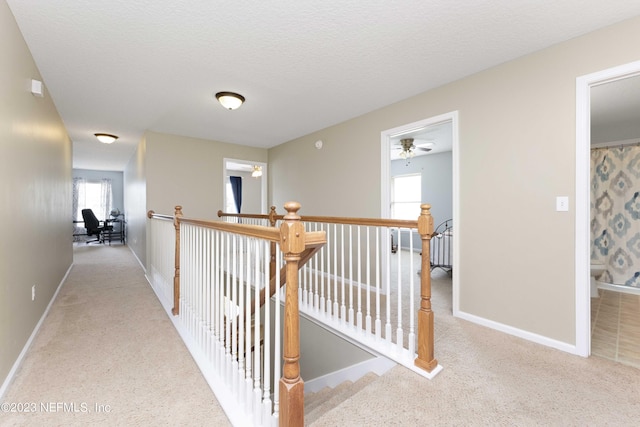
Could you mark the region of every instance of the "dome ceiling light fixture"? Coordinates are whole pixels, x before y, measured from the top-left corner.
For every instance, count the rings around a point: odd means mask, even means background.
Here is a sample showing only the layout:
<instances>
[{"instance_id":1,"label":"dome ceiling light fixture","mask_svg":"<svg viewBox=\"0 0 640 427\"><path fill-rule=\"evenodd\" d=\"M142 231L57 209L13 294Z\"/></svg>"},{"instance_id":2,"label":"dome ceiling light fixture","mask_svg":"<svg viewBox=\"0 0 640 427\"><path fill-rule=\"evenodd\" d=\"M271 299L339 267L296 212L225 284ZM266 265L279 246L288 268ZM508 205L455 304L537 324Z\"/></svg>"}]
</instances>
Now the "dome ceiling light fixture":
<instances>
[{"instance_id":1,"label":"dome ceiling light fixture","mask_svg":"<svg viewBox=\"0 0 640 427\"><path fill-rule=\"evenodd\" d=\"M233 92L219 92L215 94L216 98L220 103L223 107L229 110L234 110L238 108L245 102L245 98L241 95Z\"/></svg>"},{"instance_id":2,"label":"dome ceiling light fixture","mask_svg":"<svg viewBox=\"0 0 640 427\"><path fill-rule=\"evenodd\" d=\"M95 137L101 142L106 144L110 144L114 142L114 141L118 139L118 136L112 134L102 133L94 133Z\"/></svg>"}]
</instances>

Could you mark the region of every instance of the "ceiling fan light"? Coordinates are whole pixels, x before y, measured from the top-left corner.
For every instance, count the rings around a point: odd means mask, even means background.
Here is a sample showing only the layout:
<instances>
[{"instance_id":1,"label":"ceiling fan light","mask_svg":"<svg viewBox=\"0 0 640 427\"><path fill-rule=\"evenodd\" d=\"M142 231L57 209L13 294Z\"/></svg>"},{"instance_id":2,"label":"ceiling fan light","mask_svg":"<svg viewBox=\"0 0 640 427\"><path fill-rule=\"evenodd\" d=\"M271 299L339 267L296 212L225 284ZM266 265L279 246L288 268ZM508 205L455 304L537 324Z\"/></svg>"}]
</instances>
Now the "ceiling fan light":
<instances>
[{"instance_id":1,"label":"ceiling fan light","mask_svg":"<svg viewBox=\"0 0 640 427\"><path fill-rule=\"evenodd\" d=\"M95 137L101 142L106 144L110 144L114 142L114 141L118 139L118 136L110 134L104 133L94 133Z\"/></svg>"},{"instance_id":2,"label":"ceiling fan light","mask_svg":"<svg viewBox=\"0 0 640 427\"><path fill-rule=\"evenodd\" d=\"M215 94L216 98L225 109L234 110L238 108L244 103L245 99L242 95L236 93L230 92L219 92Z\"/></svg>"},{"instance_id":3,"label":"ceiling fan light","mask_svg":"<svg viewBox=\"0 0 640 427\"><path fill-rule=\"evenodd\" d=\"M253 166L253 170L251 174L252 177L257 178L261 176L262 176L262 170L261 166L255 165Z\"/></svg>"}]
</instances>

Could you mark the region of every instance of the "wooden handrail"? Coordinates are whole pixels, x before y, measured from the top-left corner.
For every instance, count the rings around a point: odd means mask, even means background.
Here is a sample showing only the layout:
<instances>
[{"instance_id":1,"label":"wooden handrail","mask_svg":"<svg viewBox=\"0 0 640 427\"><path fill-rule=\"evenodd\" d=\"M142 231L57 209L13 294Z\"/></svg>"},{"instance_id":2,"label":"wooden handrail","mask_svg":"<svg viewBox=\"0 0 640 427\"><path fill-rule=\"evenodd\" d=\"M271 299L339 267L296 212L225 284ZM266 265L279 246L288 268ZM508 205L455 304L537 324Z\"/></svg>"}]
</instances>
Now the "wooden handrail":
<instances>
[{"instance_id":1,"label":"wooden handrail","mask_svg":"<svg viewBox=\"0 0 640 427\"><path fill-rule=\"evenodd\" d=\"M408 220L373 218L342 217L326 216L300 216L301 222L312 222L351 225L376 226L381 227L418 229L418 220ZM271 206L272 213L268 215L262 214L241 214L225 213L220 210L218 212L218 217L253 218L253 219L282 220L285 216L275 214L275 207Z\"/></svg>"},{"instance_id":2,"label":"wooden handrail","mask_svg":"<svg viewBox=\"0 0 640 427\"><path fill-rule=\"evenodd\" d=\"M174 219L174 217L169 215L160 214L156 214L153 210L149 210L147 213L147 217L150 219L152 218L162 220L168 220L173 221Z\"/></svg>"},{"instance_id":3,"label":"wooden handrail","mask_svg":"<svg viewBox=\"0 0 640 427\"><path fill-rule=\"evenodd\" d=\"M180 223L195 225L202 227L241 235L276 242L280 241L280 231L272 227L261 226L230 223L218 221L207 220L188 218L181 218Z\"/></svg>"},{"instance_id":4,"label":"wooden handrail","mask_svg":"<svg viewBox=\"0 0 640 427\"><path fill-rule=\"evenodd\" d=\"M221 210L217 212L218 217L232 217L242 219L242 218L253 219L262 219L269 220L271 226L274 227L277 220L282 220L283 216L281 215L277 215L275 206L270 206L270 214L258 214L226 213Z\"/></svg>"}]
</instances>

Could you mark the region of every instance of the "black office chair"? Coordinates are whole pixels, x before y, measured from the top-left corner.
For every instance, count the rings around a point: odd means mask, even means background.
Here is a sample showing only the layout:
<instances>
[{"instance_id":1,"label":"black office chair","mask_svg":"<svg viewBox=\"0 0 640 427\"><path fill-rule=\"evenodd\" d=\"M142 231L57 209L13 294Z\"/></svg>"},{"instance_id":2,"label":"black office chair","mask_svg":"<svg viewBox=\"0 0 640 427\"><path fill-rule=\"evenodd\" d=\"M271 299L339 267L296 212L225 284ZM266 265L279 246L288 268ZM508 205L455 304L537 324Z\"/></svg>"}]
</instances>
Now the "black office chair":
<instances>
[{"instance_id":1,"label":"black office chair","mask_svg":"<svg viewBox=\"0 0 640 427\"><path fill-rule=\"evenodd\" d=\"M104 232L110 233L114 227L105 225L100 226L100 222L95 215L91 209L83 209L82 214L86 230L88 236L96 236L96 240L89 240L85 243L95 242L104 243Z\"/></svg>"}]
</instances>

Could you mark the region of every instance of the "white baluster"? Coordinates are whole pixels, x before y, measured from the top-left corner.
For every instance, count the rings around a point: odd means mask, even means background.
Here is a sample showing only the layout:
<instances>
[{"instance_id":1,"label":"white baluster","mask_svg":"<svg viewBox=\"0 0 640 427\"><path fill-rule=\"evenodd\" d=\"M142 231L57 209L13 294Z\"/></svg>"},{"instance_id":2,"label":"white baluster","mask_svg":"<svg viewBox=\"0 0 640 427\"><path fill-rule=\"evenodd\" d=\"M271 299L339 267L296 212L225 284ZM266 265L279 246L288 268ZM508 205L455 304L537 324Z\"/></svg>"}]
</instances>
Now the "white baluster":
<instances>
[{"instance_id":1,"label":"white baluster","mask_svg":"<svg viewBox=\"0 0 640 427\"><path fill-rule=\"evenodd\" d=\"M380 312L381 312L380 296L381 288L381 263L380 250L381 242L380 229L378 226L376 229L376 297L376 315L374 328L375 330L376 339L379 340L381 339L381 333L382 327L381 316Z\"/></svg>"},{"instance_id":2,"label":"white baluster","mask_svg":"<svg viewBox=\"0 0 640 427\"><path fill-rule=\"evenodd\" d=\"M397 349L399 353L403 348L403 339L402 316L402 249L402 235L401 230L402 229L398 228L398 249L397 254L398 254L397 277L397 331L396 329Z\"/></svg>"},{"instance_id":3,"label":"white baluster","mask_svg":"<svg viewBox=\"0 0 640 427\"><path fill-rule=\"evenodd\" d=\"M363 332L362 295L362 282L361 243L361 227L357 225L357 278L358 286L357 293L357 308L356 321L358 332Z\"/></svg>"},{"instance_id":4,"label":"white baluster","mask_svg":"<svg viewBox=\"0 0 640 427\"><path fill-rule=\"evenodd\" d=\"M415 341L415 305L414 296L415 292L414 283L414 272L413 237L413 229L409 229L410 263L410 270L409 274L410 280L410 296L409 319L409 325L408 344L409 356L413 358L415 351L416 342Z\"/></svg>"},{"instance_id":5,"label":"white baluster","mask_svg":"<svg viewBox=\"0 0 640 427\"><path fill-rule=\"evenodd\" d=\"M345 239L344 230L344 225L341 225L341 296L340 319L342 324L346 323L346 305L345 272L345 246L344 237Z\"/></svg>"},{"instance_id":6,"label":"white baluster","mask_svg":"<svg viewBox=\"0 0 640 427\"><path fill-rule=\"evenodd\" d=\"M239 324L238 331L239 335L238 340L238 370L236 374L238 378L239 385L238 392L238 398L243 408L246 408L246 403L245 399L246 395L244 378L245 374L245 321L245 304L244 273L244 250L246 238L244 235L239 238L239 254L238 259L239 269L239 301L238 316Z\"/></svg>"},{"instance_id":7,"label":"white baluster","mask_svg":"<svg viewBox=\"0 0 640 427\"><path fill-rule=\"evenodd\" d=\"M279 400L280 396L279 391L279 380L281 376L281 332L281 288L279 287L280 281L280 270L281 266L279 255L276 259L276 266L275 270L276 274L275 279L277 287L277 290L275 294L275 307L274 350L274 411L273 409L274 426L278 426L279 416ZM279 245L276 245L276 253L280 253Z\"/></svg>"},{"instance_id":8,"label":"white baluster","mask_svg":"<svg viewBox=\"0 0 640 427\"><path fill-rule=\"evenodd\" d=\"M325 311L325 300L324 269L325 267L324 262L325 248L324 245L316 256L319 261L318 265L316 267L316 280L318 284L320 293L319 298L317 305L318 308L324 315ZM316 223L316 231L321 230L325 227L322 225L318 229L318 223Z\"/></svg>"},{"instance_id":9,"label":"white baluster","mask_svg":"<svg viewBox=\"0 0 640 427\"><path fill-rule=\"evenodd\" d=\"M390 317L391 313L391 305L390 307L391 299L391 276L390 269L391 265L390 252L389 247L387 247L386 254L387 256L385 280L386 284L386 313L385 334L385 338L388 343L391 343L391 319ZM387 233L393 232L393 229L388 229ZM386 242L390 241L387 237Z\"/></svg>"},{"instance_id":10,"label":"white baluster","mask_svg":"<svg viewBox=\"0 0 640 427\"><path fill-rule=\"evenodd\" d=\"M249 412L253 410L252 370L251 345L252 330L251 325L251 297L252 245L252 239L247 238L246 244L247 248L246 263L246 283L245 287L246 293L245 329L246 355L245 377L246 407Z\"/></svg>"},{"instance_id":11,"label":"white baluster","mask_svg":"<svg viewBox=\"0 0 640 427\"><path fill-rule=\"evenodd\" d=\"M254 390L253 403L254 422L259 425L261 424L261 410L260 406L261 394L260 385L261 387L261 370L260 355L261 351L260 346L260 321L261 317L260 298L260 273L259 275L260 265L259 243L256 239L254 247L255 249L254 290L254 339L253 343L254 353Z\"/></svg>"},{"instance_id":12,"label":"white baluster","mask_svg":"<svg viewBox=\"0 0 640 427\"><path fill-rule=\"evenodd\" d=\"M231 263L232 267L232 289L230 313L229 314L232 318L232 365L231 374L232 382L231 386L234 396L238 391L238 379L237 375L238 367L238 289L239 285L237 281L238 275L237 242L237 235L233 233L232 240L232 259Z\"/></svg>"},{"instance_id":13,"label":"white baluster","mask_svg":"<svg viewBox=\"0 0 640 427\"><path fill-rule=\"evenodd\" d=\"M263 261L263 280L265 284L265 288L266 294L264 310L264 347L262 350L264 362L263 389L263 416L262 418L265 422L271 419L272 403L270 395L271 371L271 309L269 265L269 242L265 240L262 243L264 256Z\"/></svg>"},{"instance_id":14,"label":"white baluster","mask_svg":"<svg viewBox=\"0 0 640 427\"><path fill-rule=\"evenodd\" d=\"M353 258L354 250L352 230L352 225L349 225L349 240L348 238L349 246L349 299L348 320L349 326L354 326L354 309L353 302L354 298L353 293L354 284L353 265L354 263Z\"/></svg>"},{"instance_id":15,"label":"white baluster","mask_svg":"<svg viewBox=\"0 0 640 427\"><path fill-rule=\"evenodd\" d=\"M205 356L211 363L211 289L211 249L210 244L211 234L211 230L206 230L205 233L204 251L205 269L205 305L206 323Z\"/></svg>"},{"instance_id":16,"label":"white baluster","mask_svg":"<svg viewBox=\"0 0 640 427\"><path fill-rule=\"evenodd\" d=\"M333 231L333 237L332 241L334 242L333 246L334 264L334 275L333 273L334 281L334 295L333 312L333 316L334 320L338 320L339 313L339 309L338 284L338 280L339 276L338 273L337 250L338 246L337 241L337 224L334 224Z\"/></svg>"},{"instance_id":17,"label":"white baluster","mask_svg":"<svg viewBox=\"0 0 640 427\"><path fill-rule=\"evenodd\" d=\"M366 277L366 306L365 329L368 336L372 333L371 301L371 273L370 242L370 227L367 227L366 230Z\"/></svg>"}]
</instances>

